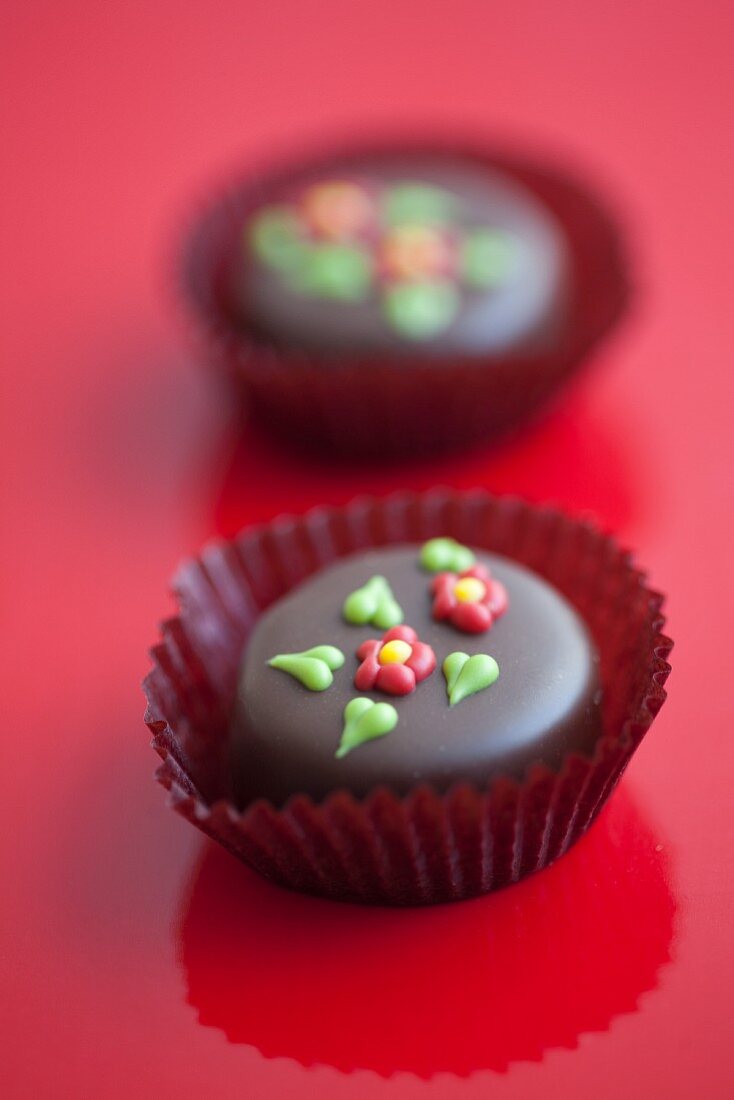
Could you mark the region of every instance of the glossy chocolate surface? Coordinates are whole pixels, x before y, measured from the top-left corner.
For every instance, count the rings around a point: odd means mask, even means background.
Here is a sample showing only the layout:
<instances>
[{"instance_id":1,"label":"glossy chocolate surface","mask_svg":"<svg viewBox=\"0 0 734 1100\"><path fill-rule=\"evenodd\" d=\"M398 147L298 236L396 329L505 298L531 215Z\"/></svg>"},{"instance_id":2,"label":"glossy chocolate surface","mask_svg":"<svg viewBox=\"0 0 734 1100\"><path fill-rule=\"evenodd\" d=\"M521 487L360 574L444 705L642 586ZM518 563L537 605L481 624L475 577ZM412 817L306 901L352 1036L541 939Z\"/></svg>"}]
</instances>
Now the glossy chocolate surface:
<instances>
[{"instance_id":1,"label":"glossy chocolate surface","mask_svg":"<svg viewBox=\"0 0 734 1100\"><path fill-rule=\"evenodd\" d=\"M418 565L419 546L370 551L344 560L317 574L269 609L258 622L244 655L232 731L232 748L237 800L241 806L261 796L280 806L293 794L304 792L318 800L340 787L362 796L380 784L402 793L425 781L442 790L463 779L481 786L499 776L522 778L530 766L540 763L557 770L568 753L591 754L601 731L598 657L583 622L564 598L538 576L505 558L479 552L476 559L507 587L510 608L486 633L470 635L432 619L431 575ZM434 649L438 667L411 694L396 698L378 691L357 692L353 680L359 663L354 653L364 640L383 636L378 627L349 625L342 616L343 599L377 573L387 577L404 612L404 622ZM392 704L398 712L398 725L389 735L361 745L340 760L336 758L346 704L357 695ZM347 658L327 691L313 693L288 674L266 664L276 654L302 651L317 645L338 646ZM442 662L450 652L489 653L499 663L500 677L492 686L449 708Z\"/></svg>"},{"instance_id":2,"label":"glossy chocolate surface","mask_svg":"<svg viewBox=\"0 0 734 1100\"><path fill-rule=\"evenodd\" d=\"M511 255L506 276L485 289L466 285L457 271L426 275L426 281L444 278L457 302L450 323L438 324L434 332L417 337L391 323L384 301L397 283L380 262L380 238L385 225L368 227L363 244L376 265L369 287L353 298L304 292L258 256L248 240L248 226L244 226L244 242L233 263L232 288L234 309L245 323L279 346L328 353L382 352L431 358L453 353L496 356L544 350L553 345L566 314L570 292L569 258L562 232L553 217L530 191L507 175L454 158L389 155L362 160L347 159L290 181L269 195L268 206L296 209L305 189L312 183L339 180L356 183L379 204L386 188L403 184L429 185L452 197L453 207L445 229L449 239L486 227L510 241ZM434 310L444 308L440 300Z\"/></svg>"}]
</instances>

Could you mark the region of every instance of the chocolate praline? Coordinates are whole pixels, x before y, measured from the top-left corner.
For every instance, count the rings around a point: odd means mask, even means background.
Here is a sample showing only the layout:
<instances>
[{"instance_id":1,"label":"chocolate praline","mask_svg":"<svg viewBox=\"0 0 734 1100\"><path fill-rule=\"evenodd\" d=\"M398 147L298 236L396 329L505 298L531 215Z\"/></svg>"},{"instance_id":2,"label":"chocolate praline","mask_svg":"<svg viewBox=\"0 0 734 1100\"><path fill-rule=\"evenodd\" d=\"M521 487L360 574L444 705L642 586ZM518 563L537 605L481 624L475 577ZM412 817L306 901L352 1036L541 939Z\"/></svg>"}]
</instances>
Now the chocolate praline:
<instances>
[{"instance_id":1,"label":"chocolate praline","mask_svg":"<svg viewBox=\"0 0 734 1100\"><path fill-rule=\"evenodd\" d=\"M291 796L302 792L317 800L342 787L361 797L381 784L402 795L423 782L442 792L461 780L483 787L502 775L521 780L533 765L542 764L557 772L568 754L591 755L601 734L601 692L597 653L582 618L552 586L522 566L496 555L476 552L476 561L507 589L508 609L483 633L466 633L433 617L432 574L421 567L419 546L404 546L355 555L319 572L269 609L258 622L244 654L231 733L231 748L236 800L241 807L262 796L279 807ZM400 696L356 689L357 649L368 639L381 639L384 630L374 626L349 624L342 613L345 599L376 575L386 578L403 612L403 619L435 653L437 667L408 694ZM340 758L336 758L347 703L358 696L395 707L398 722L390 733L360 745ZM302 652L320 644L337 647L346 657L326 691L309 691L299 680L268 663L277 654ZM454 652L491 655L500 667L497 681L450 707L442 664Z\"/></svg>"},{"instance_id":2,"label":"chocolate praline","mask_svg":"<svg viewBox=\"0 0 734 1100\"><path fill-rule=\"evenodd\" d=\"M234 315L276 346L332 354L376 352L437 358L456 353L494 357L545 350L552 346L565 320L571 292L569 249L556 219L526 187L505 173L455 157L390 153L342 157L276 184L244 223L242 243L232 260L231 291Z\"/></svg>"}]
</instances>

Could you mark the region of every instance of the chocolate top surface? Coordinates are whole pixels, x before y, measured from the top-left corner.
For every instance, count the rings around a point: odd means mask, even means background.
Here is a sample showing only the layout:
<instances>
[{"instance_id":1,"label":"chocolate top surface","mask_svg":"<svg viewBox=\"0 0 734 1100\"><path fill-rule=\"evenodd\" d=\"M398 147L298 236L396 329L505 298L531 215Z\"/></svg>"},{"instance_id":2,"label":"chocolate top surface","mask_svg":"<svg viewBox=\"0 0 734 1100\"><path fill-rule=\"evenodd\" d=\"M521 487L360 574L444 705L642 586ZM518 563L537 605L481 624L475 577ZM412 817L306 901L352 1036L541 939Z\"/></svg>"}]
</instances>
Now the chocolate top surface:
<instances>
[{"instance_id":1,"label":"chocolate top surface","mask_svg":"<svg viewBox=\"0 0 734 1100\"><path fill-rule=\"evenodd\" d=\"M432 575L419 566L419 546L376 550L345 559L315 575L265 612L254 629L243 658L232 730L232 755L236 800L241 806L261 796L280 806L293 794L306 793L317 800L342 787L361 797L380 784L402 794L424 781L443 791L459 780L483 786L500 775L521 779L531 765L541 763L556 770L571 751L590 755L601 733L598 657L583 622L565 599L539 576L504 558L477 552L477 561L505 586L509 602L506 612L484 633L468 634L433 618ZM434 649L437 666L410 694L399 696L355 688L354 678L360 664L355 652L366 639L380 639L385 631L371 625L349 625L342 613L345 598L376 575L386 577L404 613L403 621ZM398 722L389 734L361 744L340 759L335 756L344 726L344 707L357 696L392 706ZM338 646L346 659L326 691L312 691L287 672L267 664L276 655L302 652L318 645ZM443 660L456 651L493 656L500 668L497 681L449 707Z\"/></svg>"},{"instance_id":2,"label":"chocolate top surface","mask_svg":"<svg viewBox=\"0 0 734 1100\"><path fill-rule=\"evenodd\" d=\"M247 221L232 278L234 307L246 323L278 345L327 353L386 352L432 358L452 353L500 355L543 349L553 342L564 317L569 290L569 263L564 236L554 219L533 194L508 175L453 158L387 155L339 160L278 185Z\"/></svg>"}]
</instances>

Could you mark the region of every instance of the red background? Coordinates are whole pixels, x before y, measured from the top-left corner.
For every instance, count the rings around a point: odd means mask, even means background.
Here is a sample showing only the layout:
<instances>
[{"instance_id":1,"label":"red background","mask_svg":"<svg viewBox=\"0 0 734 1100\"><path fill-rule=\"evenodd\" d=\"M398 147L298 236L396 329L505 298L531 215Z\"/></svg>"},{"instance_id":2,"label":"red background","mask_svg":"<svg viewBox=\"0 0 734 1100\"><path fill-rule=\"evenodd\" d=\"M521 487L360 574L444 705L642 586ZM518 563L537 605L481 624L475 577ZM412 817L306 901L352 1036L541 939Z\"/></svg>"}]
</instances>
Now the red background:
<instances>
[{"instance_id":1,"label":"red background","mask_svg":"<svg viewBox=\"0 0 734 1100\"><path fill-rule=\"evenodd\" d=\"M725 652L731 569L732 152L732 5L720 3L512 0L274 2L30 3L4 5L0 75L4 125L2 442L6 455L3 555L4 675L0 822L2 846L0 1086L10 1096L431 1097L716 1098L731 1095L732 738ZM425 912L368 911L285 895L255 878L170 813L154 783L138 685L157 619L170 611L165 582L179 559L211 535L288 508L434 481L509 490L594 513L633 547L669 598L670 629L677 641L669 700L615 797L589 836L553 869L495 897ZM360 470L296 459L255 435L236 448L226 428L227 411L210 377L195 366L171 305L166 263L188 200L233 163L313 131L357 132L362 122L456 124L521 138L583 164L617 202L636 248L638 308L583 382L539 425L502 447L427 465Z\"/></svg>"}]
</instances>

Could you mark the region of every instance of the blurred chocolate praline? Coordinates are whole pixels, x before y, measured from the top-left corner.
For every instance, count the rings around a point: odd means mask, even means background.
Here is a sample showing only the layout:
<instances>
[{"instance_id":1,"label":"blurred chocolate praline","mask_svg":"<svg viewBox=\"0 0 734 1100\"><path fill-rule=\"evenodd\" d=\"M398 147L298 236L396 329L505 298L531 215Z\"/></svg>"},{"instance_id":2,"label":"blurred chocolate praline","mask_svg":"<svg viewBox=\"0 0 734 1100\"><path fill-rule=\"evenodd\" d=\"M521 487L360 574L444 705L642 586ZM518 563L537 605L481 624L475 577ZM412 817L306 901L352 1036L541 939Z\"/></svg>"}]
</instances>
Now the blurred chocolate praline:
<instances>
[{"instance_id":1,"label":"blurred chocolate praline","mask_svg":"<svg viewBox=\"0 0 734 1100\"><path fill-rule=\"evenodd\" d=\"M306 156L241 178L207 205L189 233L183 255L182 282L208 357L224 369L254 418L300 445L366 456L435 452L495 436L532 414L588 356L594 345L621 315L627 299L626 264L616 225L590 191L556 168L497 150L403 141Z\"/></svg>"},{"instance_id":2,"label":"blurred chocolate praline","mask_svg":"<svg viewBox=\"0 0 734 1100\"><path fill-rule=\"evenodd\" d=\"M386 155L332 163L277 188L245 225L240 248L233 253L232 308L243 327L251 327L283 349L312 351L333 359L373 352L401 356L417 355L438 362L451 355L512 356L524 350L548 350L555 345L572 293L570 261L561 227L528 189L501 173L447 159Z\"/></svg>"}]
</instances>

